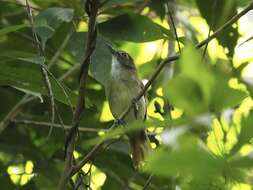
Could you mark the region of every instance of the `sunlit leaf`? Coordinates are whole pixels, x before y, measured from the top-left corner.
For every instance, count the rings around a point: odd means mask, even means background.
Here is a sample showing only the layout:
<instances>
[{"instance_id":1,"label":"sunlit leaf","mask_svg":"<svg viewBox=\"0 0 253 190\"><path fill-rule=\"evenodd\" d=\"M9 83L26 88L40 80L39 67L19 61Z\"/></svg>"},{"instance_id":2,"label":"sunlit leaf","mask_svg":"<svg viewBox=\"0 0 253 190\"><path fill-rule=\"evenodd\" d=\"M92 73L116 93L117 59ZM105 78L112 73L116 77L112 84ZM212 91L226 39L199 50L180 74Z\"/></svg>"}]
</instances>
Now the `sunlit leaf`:
<instances>
[{"instance_id":1,"label":"sunlit leaf","mask_svg":"<svg viewBox=\"0 0 253 190\"><path fill-rule=\"evenodd\" d=\"M192 138L188 137L187 139L185 136L183 140L181 137L181 142L176 146L172 147L172 150L162 147L158 149L151 154L147 160L147 164L145 168L148 171L157 175L164 176L164 177L178 175L182 176L187 177L191 176L192 178L201 179L209 178L210 179L214 177L219 174L220 168L223 164L222 160L216 158L208 152L206 148L200 144L197 139Z\"/></svg>"},{"instance_id":2,"label":"sunlit leaf","mask_svg":"<svg viewBox=\"0 0 253 190\"><path fill-rule=\"evenodd\" d=\"M206 62L201 59L201 56L193 46L189 46L185 48L179 61L180 74L174 77L168 84L164 86L164 90L165 94L174 105L185 110L188 114L197 114L205 112L214 111L219 111L225 108L232 107L238 105L247 95L246 93L239 90L233 89L228 86L228 77L221 71L216 68L208 66Z\"/></svg>"},{"instance_id":3,"label":"sunlit leaf","mask_svg":"<svg viewBox=\"0 0 253 190\"><path fill-rule=\"evenodd\" d=\"M253 129L252 125L253 121L253 112L251 111L247 117L243 117L241 123L241 130L238 137L238 141L237 143L233 148L231 152L234 153L238 151L241 147L244 144L249 143L249 142L253 137Z\"/></svg>"},{"instance_id":4,"label":"sunlit leaf","mask_svg":"<svg viewBox=\"0 0 253 190\"><path fill-rule=\"evenodd\" d=\"M200 0L196 0L199 10L201 14L206 20L209 26L212 30L215 30L221 26L233 16L237 13L237 11L236 7L237 1L235 0L204 0L206 1ZM234 25L227 28L217 37L220 44L226 48L227 48L229 57L232 57L234 53L234 49L236 45L239 36L238 27L237 25Z\"/></svg>"}]
</instances>

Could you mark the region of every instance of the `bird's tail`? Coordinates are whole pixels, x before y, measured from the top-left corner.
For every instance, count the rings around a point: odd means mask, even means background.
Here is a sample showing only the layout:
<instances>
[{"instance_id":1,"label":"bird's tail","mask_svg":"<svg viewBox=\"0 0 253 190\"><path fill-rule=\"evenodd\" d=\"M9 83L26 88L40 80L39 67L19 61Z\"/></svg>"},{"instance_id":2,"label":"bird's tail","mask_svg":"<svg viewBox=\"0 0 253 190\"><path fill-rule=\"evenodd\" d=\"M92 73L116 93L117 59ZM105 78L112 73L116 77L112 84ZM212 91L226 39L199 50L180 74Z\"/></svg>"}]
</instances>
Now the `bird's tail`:
<instances>
[{"instance_id":1,"label":"bird's tail","mask_svg":"<svg viewBox=\"0 0 253 190\"><path fill-rule=\"evenodd\" d=\"M150 142L147 135L145 131L138 131L140 132L136 132L133 134L129 135L130 149L132 157L133 164L135 168L138 168L145 159L148 153L150 152L151 148Z\"/></svg>"}]
</instances>

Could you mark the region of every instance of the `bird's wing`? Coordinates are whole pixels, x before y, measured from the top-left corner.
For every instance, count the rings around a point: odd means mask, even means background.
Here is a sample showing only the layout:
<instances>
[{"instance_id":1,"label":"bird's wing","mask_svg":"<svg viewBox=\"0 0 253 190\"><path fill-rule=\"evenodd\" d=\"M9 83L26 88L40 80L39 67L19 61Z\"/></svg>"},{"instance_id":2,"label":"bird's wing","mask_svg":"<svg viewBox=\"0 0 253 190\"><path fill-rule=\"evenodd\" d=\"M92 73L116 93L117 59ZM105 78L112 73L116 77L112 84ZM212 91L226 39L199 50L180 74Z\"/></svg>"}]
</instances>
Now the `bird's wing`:
<instances>
[{"instance_id":1,"label":"bird's wing","mask_svg":"<svg viewBox=\"0 0 253 190\"><path fill-rule=\"evenodd\" d=\"M147 110L148 102L147 95L145 92L144 96L145 104L145 111L144 120L148 119L147 118ZM139 81L140 84L139 84L141 88L142 91L144 88L144 83L143 85L142 81Z\"/></svg>"}]
</instances>

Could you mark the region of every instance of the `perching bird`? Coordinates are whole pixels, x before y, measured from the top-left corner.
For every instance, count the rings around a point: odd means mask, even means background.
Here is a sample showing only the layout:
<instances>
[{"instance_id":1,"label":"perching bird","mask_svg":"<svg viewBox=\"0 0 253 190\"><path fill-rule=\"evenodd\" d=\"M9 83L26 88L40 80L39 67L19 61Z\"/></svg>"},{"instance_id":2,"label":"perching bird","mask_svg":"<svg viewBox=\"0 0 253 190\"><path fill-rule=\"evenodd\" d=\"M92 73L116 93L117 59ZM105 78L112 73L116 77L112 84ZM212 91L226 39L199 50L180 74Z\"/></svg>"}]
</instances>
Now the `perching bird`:
<instances>
[{"instance_id":1,"label":"perching bird","mask_svg":"<svg viewBox=\"0 0 253 190\"><path fill-rule=\"evenodd\" d=\"M123 51L117 51L110 46L108 47L112 55L112 62L111 66L110 77L107 92L107 97L109 102L109 106L112 113L115 119L118 119L122 113L126 110L133 100L144 87L141 80L138 78L137 71L132 58L129 54ZM134 167L138 168L151 148L149 140L145 130L143 129L136 131L127 133L128 139L129 137L130 150ZM147 100L143 96L136 104L132 110L128 113L124 119L124 123L130 123L137 120L145 120L147 112Z\"/></svg>"}]
</instances>

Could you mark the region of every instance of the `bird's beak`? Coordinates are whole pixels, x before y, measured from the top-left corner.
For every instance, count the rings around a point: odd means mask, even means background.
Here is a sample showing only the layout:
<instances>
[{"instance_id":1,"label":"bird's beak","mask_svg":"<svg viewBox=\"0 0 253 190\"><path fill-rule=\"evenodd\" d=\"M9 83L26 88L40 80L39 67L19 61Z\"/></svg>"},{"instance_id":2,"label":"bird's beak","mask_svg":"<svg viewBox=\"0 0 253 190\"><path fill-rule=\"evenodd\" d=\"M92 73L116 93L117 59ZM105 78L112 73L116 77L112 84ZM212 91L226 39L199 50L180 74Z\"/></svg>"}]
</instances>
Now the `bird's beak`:
<instances>
[{"instance_id":1,"label":"bird's beak","mask_svg":"<svg viewBox=\"0 0 253 190\"><path fill-rule=\"evenodd\" d=\"M109 44L106 44L106 45L111 53L112 55L116 55L117 51Z\"/></svg>"}]
</instances>

